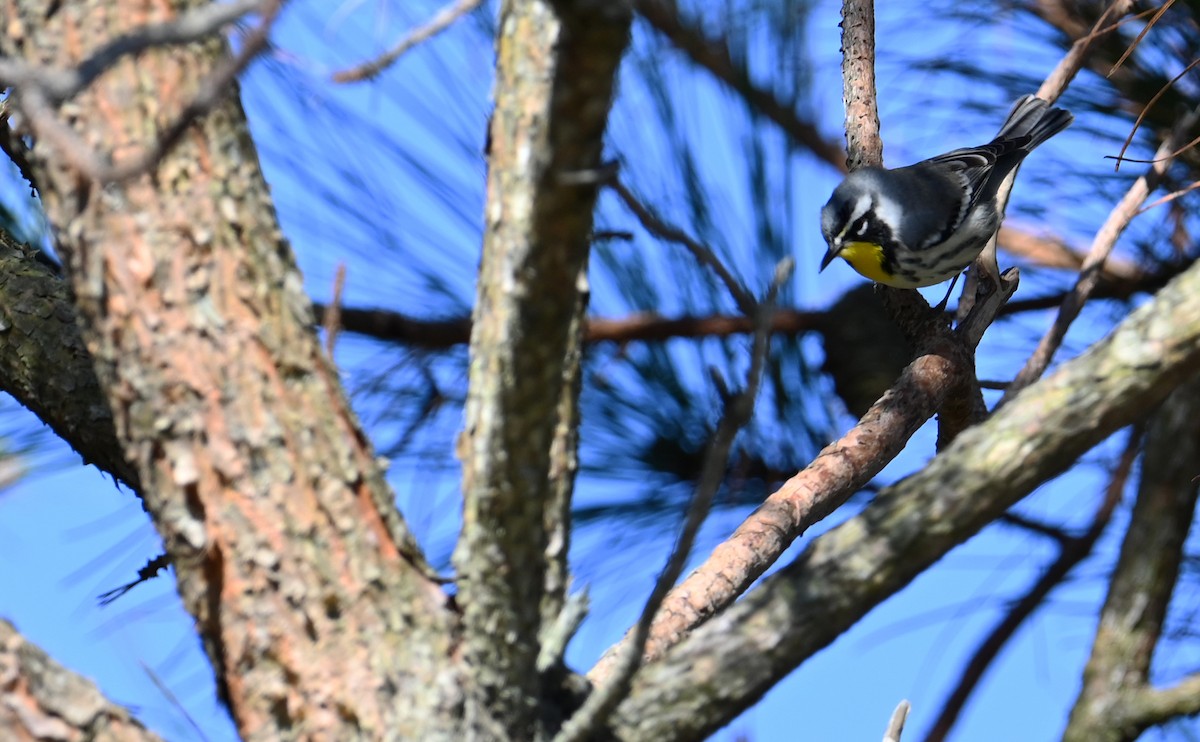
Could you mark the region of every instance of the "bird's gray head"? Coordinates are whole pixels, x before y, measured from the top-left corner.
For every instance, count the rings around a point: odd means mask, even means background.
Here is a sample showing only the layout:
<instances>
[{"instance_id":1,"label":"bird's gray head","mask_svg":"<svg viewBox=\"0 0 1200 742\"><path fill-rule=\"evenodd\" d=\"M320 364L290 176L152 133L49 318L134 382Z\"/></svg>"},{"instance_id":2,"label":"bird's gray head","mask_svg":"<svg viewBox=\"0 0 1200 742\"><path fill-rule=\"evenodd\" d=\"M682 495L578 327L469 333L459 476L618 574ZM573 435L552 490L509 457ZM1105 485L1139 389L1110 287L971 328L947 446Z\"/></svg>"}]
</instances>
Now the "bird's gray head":
<instances>
[{"instance_id":1,"label":"bird's gray head","mask_svg":"<svg viewBox=\"0 0 1200 742\"><path fill-rule=\"evenodd\" d=\"M821 265L822 270L838 255L847 243L858 241L874 242L883 224L889 223L889 219L898 220L899 215L893 201L883 195L883 181L887 172L878 168L864 168L851 172L836 188L821 212L821 230L829 249Z\"/></svg>"}]
</instances>

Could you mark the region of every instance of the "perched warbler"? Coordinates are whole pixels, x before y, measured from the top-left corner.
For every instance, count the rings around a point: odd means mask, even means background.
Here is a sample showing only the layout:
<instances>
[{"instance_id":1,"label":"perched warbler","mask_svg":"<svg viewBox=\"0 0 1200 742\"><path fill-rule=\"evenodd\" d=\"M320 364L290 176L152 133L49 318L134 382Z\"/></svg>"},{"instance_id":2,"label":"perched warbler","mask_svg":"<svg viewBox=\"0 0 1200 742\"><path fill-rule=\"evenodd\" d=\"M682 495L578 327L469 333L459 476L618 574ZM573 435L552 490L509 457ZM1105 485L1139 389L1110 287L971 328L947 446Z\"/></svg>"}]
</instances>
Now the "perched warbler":
<instances>
[{"instance_id":1,"label":"perched warbler","mask_svg":"<svg viewBox=\"0 0 1200 742\"><path fill-rule=\"evenodd\" d=\"M933 285L959 275L980 253L998 229L1003 215L997 196L1001 184L1032 150L1067 127L1074 120L1072 114L1030 94L1017 100L998 134L988 145L959 149L898 169L865 167L849 173L822 209L821 226L828 249L820 265L823 271L836 256L845 259L857 272L874 281L900 288L915 288Z\"/></svg>"}]
</instances>

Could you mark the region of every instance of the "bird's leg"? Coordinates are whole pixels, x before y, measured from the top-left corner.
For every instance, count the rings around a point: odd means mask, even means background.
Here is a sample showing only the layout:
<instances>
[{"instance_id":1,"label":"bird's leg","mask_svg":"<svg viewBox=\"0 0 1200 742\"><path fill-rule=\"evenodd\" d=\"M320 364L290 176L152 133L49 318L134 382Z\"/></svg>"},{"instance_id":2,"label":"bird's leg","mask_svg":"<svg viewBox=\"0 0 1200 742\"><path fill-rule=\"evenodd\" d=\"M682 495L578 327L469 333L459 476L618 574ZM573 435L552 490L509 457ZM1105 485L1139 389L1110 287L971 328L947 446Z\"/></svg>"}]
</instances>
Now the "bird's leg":
<instances>
[{"instance_id":1,"label":"bird's leg","mask_svg":"<svg viewBox=\"0 0 1200 742\"><path fill-rule=\"evenodd\" d=\"M954 276L948 289L944 297L934 308L935 313L942 314L945 310L949 299L959 278L962 274L962 271Z\"/></svg>"}]
</instances>

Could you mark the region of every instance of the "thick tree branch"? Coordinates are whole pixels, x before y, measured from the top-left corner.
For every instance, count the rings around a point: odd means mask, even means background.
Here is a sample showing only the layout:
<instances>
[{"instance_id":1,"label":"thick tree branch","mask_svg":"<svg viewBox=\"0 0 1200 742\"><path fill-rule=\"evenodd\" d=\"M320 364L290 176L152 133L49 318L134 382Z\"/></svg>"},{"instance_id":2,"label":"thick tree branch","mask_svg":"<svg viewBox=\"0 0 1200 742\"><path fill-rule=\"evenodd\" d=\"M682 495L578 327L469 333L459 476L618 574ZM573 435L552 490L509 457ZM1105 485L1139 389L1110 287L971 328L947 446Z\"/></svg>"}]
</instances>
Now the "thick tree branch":
<instances>
[{"instance_id":1,"label":"thick tree branch","mask_svg":"<svg viewBox=\"0 0 1200 742\"><path fill-rule=\"evenodd\" d=\"M56 120L93 151L146 151L145 142L166 140L208 92L216 103L148 175L100 188L51 147L34 146L28 157L70 278L80 325L126 456L140 476L141 494L176 570L183 605L193 615L216 674L218 689L247 740L300 736L342 738L390 733L415 738L436 719L452 730L457 722L431 712L451 706L451 610L397 511L379 465L315 336L310 308L292 255L280 232L240 105L229 87L215 91L216 82L237 63L220 38L183 47L155 48L115 66L78 94ZM56 0L22 0L8 4L24 37L0 36L0 53L36 66L61 66L127 33L147 9L139 0L89 0L55 14ZM209 5L205 0L181 0L153 5L168 21Z\"/></svg>"},{"instance_id":2,"label":"thick tree branch","mask_svg":"<svg viewBox=\"0 0 1200 742\"><path fill-rule=\"evenodd\" d=\"M188 44L209 38L230 24L263 6L263 0L234 0L224 3L215 3L198 7L171 20L137 27L103 44L80 63L68 69L30 64L18 57L0 57L0 87L37 87L48 105L56 106L68 100L89 86L102 74L124 58L136 55L154 47Z\"/></svg>"},{"instance_id":3,"label":"thick tree branch","mask_svg":"<svg viewBox=\"0 0 1200 742\"><path fill-rule=\"evenodd\" d=\"M0 736L7 740L107 740L128 742L161 740L158 736L147 730L123 708L106 699L91 681L68 670L54 661L39 648L26 641L10 623L0 618Z\"/></svg>"},{"instance_id":4,"label":"thick tree branch","mask_svg":"<svg viewBox=\"0 0 1200 742\"><path fill-rule=\"evenodd\" d=\"M257 27L246 36L240 50L214 67L196 88L191 98L172 122L162 127L154 142L134 151L113 152L101 155L88 146L83 136L69 124L60 120L54 110L55 104L42 87L32 80L14 88L14 103L24 114L22 124L36 138L55 148L59 157L73 166L83 176L100 184L114 184L137 178L154 170L199 118L207 113L224 97L231 95L237 75L266 47L269 31L282 5L282 0L261 0L259 7L263 17Z\"/></svg>"},{"instance_id":5,"label":"thick tree branch","mask_svg":"<svg viewBox=\"0 0 1200 742\"><path fill-rule=\"evenodd\" d=\"M133 490L140 491L140 474L127 460L116 434L112 414L82 339L66 283L49 268L35 259L36 251L16 242L7 232L0 230L0 339L0 387L33 412L84 458Z\"/></svg>"},{"instance_id":6,"label":"thick tree branch","mask_svg":"<svg viewBox=\"0 0 1200 742\"><path fill-rule=\"evenodd\" d=\"M476 738L538 739L544 732L539 703L545 689L536 667L547 566L546 510L556 490L550 478L552 445L562 412L565 360L575 342L570 336L581 287L578 279L587 262L595 201L602 176L601 153L618 64L628 40L632 12L624 3L596 2L505 2L500 10L495 105L492 121L485 239L473 319L466 427L458 443L464 482L464 526L454 555L463 615L462 653L474 674L466 698L466 725Z\"/></svg>"},{"instance_id":7,"label":"thick tree branch","mask_svg":"<svg viewBox=\"0 0 1200 742\"><path fill-rule=\"evenodd\" d=\"M646 666L636 681L632 695L617 711L615 730L620 739L694 740L728 722L798 665L834 640L875 606L1000 515L1038 485L1073 465L1078 456L1113 432L1137 420L1181 382L1200 371L1200 267L1193 267L1161 291L1154 301L1133 312L1109 337L1028 389L986 421L965 432L922 471L884 490L864 512L816 539L794 563L769 578L730 609L695 632L660 661Z\"/></svg>"},{"instance_id":8,"label":"thick tree branch","mask_svg":"<svg viewBox=\"0 0 1200 742\"><path fill-rule=\"evenodd\" d=\"M826 447L807 468L798 473L768 498L752 515L667 597L652 628L645 652L647 661L655 660L692 630L735 601L807 528L825 518L869 481L901 451L909 438L936 410L947 393L972 367L969 359L963 357L961 345L935 334L888 392L863 417L844 437ZM611 648L588 674L595 683L607 676L621 644Z\"/></svg>"}]
</instances>

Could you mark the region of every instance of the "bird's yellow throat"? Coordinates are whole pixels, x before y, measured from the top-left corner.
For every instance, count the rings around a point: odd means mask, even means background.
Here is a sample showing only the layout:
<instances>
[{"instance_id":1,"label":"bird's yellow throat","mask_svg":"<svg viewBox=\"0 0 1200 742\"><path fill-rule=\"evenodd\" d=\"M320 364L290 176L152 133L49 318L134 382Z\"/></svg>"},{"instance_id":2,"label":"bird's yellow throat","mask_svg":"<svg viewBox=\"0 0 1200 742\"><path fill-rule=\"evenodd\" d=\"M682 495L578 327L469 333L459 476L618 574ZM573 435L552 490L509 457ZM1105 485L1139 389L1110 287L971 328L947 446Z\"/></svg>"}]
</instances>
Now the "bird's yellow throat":
<instances>
[{"instance_id":1,"label":"bird's yellow throat","mask_svg":"<svg viewBox=\"0 0 1200 742\"><path fill-rule=\"evenodd\" d=\"M883 283L889 282L890 276L883 271L883 249L881 245L865 242L848 242L838 254L845 260L860 274L876 282Z\"/></svg>"}]
</instances>

